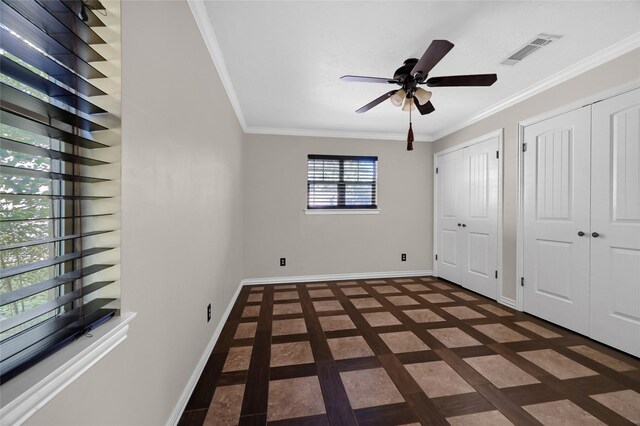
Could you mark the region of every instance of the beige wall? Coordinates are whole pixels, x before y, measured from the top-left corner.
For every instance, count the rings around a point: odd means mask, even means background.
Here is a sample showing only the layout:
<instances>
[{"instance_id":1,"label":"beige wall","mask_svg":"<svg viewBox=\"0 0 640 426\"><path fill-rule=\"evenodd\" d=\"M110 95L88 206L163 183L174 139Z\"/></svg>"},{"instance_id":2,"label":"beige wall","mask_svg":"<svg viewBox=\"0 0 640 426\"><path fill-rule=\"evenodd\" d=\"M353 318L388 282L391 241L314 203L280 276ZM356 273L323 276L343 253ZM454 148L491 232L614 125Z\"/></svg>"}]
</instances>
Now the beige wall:
<instances>
[{"instance_id":1,"label":"beige wall","mask_svg":"<svg viewBox=\"0 0 640 426\"><path fill-rule=\"evenodd\" d=\"M406 152L406 142L391 141L260 135L245 135L245 223L245 253L244 274L248 278L417 270L432 270L432 181L433 157L430 143L414 143L415 151ZM376 215L306 215L303 210L306 206L307 154L370 155L379 157L379 189L378 196L380 213ZM279 267L279 257L287 257L287 267ZM401 253L407 253L407 262L401 262Z\"/></svg>"},{"instance_id":2,"label":"beige wall","mask_svg":"<svg viewBox=\"0 0 640 426\"><path fill-rule=\"evenodd\" d=\"M162 425L166 423L241 280L242 254L242 132L186 2L168 1L144 2L124 1L122 5L122 97L123 101L122 172L122 268L123 310L139 312L131 324L129 338L28 420L30 425ZM213 301L213 319L206 324L206 305Z\"/></svg>"},{"instance_id":3,"label":"beige wall","mask_svg":"<svg viewBox=\"0 0 640 426\"><path fill-rule=\"evenodd\" d=\"M597 93L622 84L640 79L640 48L591 70L476 123L438 140L433 145L433 151L436 153L442 150L465 142L504 127L504 180L503 243L503 296L515 300L516 290L516 235L517 213L517 188L518 122L560 107Z\"/></svg>"}]
</instances>

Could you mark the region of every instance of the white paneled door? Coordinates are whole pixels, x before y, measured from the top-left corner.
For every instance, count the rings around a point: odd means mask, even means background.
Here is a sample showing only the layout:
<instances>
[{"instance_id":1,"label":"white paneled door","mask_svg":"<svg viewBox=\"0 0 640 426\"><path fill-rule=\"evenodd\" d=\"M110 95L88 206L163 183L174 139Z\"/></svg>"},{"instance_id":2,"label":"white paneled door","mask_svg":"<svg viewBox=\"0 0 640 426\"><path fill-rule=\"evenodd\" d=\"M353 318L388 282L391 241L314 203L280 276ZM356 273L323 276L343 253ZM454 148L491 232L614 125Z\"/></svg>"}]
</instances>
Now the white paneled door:
<instances>
[{"instance_id":1,"label":"white paneled door","mask_svg":"<svg viewBox=\"0 0 640 426\"><path fill-rule=\"evenodd\" d=\"M438 158L438 178L437 195L438 199L437 210L438 227L437 232L437 251L438 255L437 264L438 276L453 282L459 282L462 273L461 262L464 255L462 251L462 241L460 236L462 228L458 224L462 215L462 206L463 202L461 193L463 182L463 153L461 149L442 156Z\"/></svg>"},{"instance_id":2,"label":"white paneled door","mask_svg":"<svg viewBox=\"0 0 640 426\"><path fill-rule=\"evenodd\" d=\"M493 299L497 299L497 256L499 165L497 154L499 150L499 136L495 135L471 145L437 157L438 176L437 181L437 275L458 284Z\"/></svg>"},{"instance_id":3,"label":"white paneled door","mask_svg":"<svg viewBox=\"0 0 640 426\"><path fill-rule=\"evenodd\" d=\"M497 234L498 220L499 162L497 156L499 148L499 140L497 136L483 142L465 148L463 153L464 161L464 198L462 207L463 215L463 226L461 235L463 239L463 255L465 256L462 285L471 290L493 299L497 299Z\"/></svg>"},{"instance_id":4,"label":"white paneled door","mask_svg":"<svg viewBox=\"0 0 640 426\"><path fill-rule=\"evenodd\" d=\"M592 105L592 134L591 263L591 334L593 338L631 353L640 357L640 89Z\"/></svg>"},{"instance_id":5,"label":"white paneled door","mask_svg":"<svg viewBox=\"0 0 640 426\"><path fill-rule=\"evenodd\" d=\"M589 246L590 210L590 105L524 128L525 147L524 158L524 306L525 311L586 335L589 329Z\"/></svg>"}]
</instances>

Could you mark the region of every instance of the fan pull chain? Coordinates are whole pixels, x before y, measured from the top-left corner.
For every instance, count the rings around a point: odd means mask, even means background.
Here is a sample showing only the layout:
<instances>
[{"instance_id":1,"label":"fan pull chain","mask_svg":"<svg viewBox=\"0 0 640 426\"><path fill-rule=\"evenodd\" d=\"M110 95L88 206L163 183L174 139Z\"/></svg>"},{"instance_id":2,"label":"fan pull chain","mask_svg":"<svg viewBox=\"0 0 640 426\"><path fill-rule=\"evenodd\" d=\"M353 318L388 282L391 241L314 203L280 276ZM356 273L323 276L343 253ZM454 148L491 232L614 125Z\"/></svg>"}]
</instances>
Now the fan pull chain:
<instances>
[{"instance_id":1,"label":"fan pull chain","mask_svg":"<svg viewBox=\"0 0 640 426\"><path fill-rule=\"evenodd\" d=\"M413 150L413 145L414 137L412 128L411 113L412 108L412 104L409 109L410 126L409 127L407 138L407 151L409 151ZM412 98L411 98L407 100L410 102L414 102Z\"/></svg>"}]
</instances>

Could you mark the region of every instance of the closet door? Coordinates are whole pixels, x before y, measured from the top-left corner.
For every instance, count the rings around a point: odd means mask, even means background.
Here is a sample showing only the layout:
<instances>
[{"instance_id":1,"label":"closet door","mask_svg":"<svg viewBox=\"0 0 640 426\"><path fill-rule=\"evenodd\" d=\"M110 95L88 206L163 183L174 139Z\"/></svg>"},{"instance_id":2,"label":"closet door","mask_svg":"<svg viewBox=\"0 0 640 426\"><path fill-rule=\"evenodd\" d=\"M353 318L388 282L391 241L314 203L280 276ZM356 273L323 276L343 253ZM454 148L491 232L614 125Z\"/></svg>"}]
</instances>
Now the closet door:
<instances>
[{"instance_id":1,"label":"closet door","mask_svg":"<svg viewBox=\"0 0 640 426\"><path fill-rule=\"evenodd\" d=\"M640 357L640 89L594 104L592 118L593 134L592 147L592 185L591 252L591 337Z\"/></svg>"},{"instance_id":2,"label":"closet door","mask_svg":"<svg viewBox=\"0 0 640 426\"><path fill-rule=\"evenodd\" d=\"M465 256L461 233L462 202L463 176L463 150L458 150L438 157L438 201L437 212L438 218L437 241L437 272L438 276L456 283L460 282L463 261Z\"/></svg>"},{"instance_id":3,"label":"closet door","mask_svg":"<svg viewBox=\"0 0 640 426\"><path fill-rule=\"evenodd\" d=\"M527 147L524 157L524 308L528 312L583 334L587 334L589 330L589 286L590 176L590 105L527 127L524 131L524 141Z\"/></svg>"},{"instance_id":4,"label":"closet door","mask_svg":"<svg viewBox=\"0 0 640 426\"><path fill-rule=\"evenodd\" d=\"M497 296L497 233L498 219L499 161L496 154L499 148L499 139L497 136L486 141L469 146L463 150L464 164L462 219L462 230L463 252L466 256L462 263L463 271L460 284L469 289L496 300Z\"/></svg>"}]
</instances>

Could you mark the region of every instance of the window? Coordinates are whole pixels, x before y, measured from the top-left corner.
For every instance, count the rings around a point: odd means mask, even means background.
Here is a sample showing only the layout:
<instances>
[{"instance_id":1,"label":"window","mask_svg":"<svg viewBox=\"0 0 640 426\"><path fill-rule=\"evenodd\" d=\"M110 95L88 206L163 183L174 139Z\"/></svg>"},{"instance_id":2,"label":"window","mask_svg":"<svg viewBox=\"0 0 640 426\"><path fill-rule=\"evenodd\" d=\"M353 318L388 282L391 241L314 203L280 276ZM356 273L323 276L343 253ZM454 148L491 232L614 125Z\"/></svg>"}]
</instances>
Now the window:
<instances>
[{"instance_id":1,"label":"window","mask_svg":"<svg viewBox=\"0 0 640 426\"><path fill-rule=\"evenodd\" d=\"M0 79L2 100L0 123L0 382L5 382L39 360L109 319L118 311L119 290L114 249L118 244L114 230L118 227L113 217L117 215L117 173L109 163L113 156L113 132L109 129L117 120L94 99L108 96L93 79L108 79L93 63L107 61L91 45L107 44L92 28L103 23L80 1L3 1L1 5L0 44Z\"/></svg>"},{"instance_id":2,"label":"window","mask_svg":"<svg viewBox=\"0 0 640 426\"><path fill-rule=\"evenodd\" d=\"M322 155L308 155L307 197L307 209L377 209L376 193L378 157Z\"/></svg>"}]
</instances>

